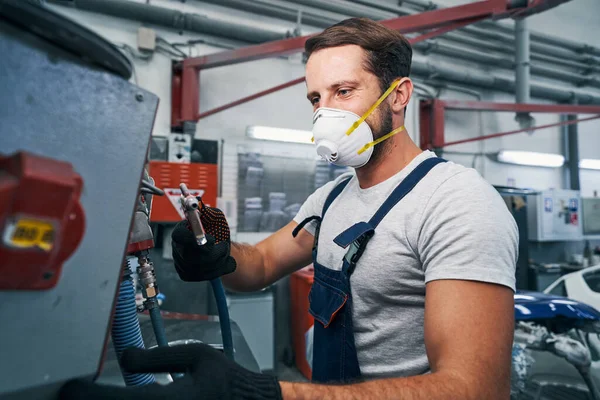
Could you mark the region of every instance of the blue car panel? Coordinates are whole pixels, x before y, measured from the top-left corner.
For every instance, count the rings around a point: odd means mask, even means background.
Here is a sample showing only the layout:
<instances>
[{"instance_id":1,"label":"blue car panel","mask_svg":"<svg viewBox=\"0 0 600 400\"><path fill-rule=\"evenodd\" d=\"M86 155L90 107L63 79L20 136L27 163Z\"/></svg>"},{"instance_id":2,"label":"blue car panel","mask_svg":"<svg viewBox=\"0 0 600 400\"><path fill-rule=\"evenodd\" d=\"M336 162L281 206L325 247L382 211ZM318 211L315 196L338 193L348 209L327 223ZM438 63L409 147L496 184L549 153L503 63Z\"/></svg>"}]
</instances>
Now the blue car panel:
<instances>
[{"instance_id":1,"label":"blue car panel","mask_svg":"<svg viewBox=\"0 0 600 400\"><path fill-rule=\"evenodd\" d=\"M538 321L545 320L557 324L561 330L566 330L574 328L596 331L600 324L595 324L596 321L600 321L600 312L588 305L575 300L563 297L536 292L524 291L517 291L514 296L515 321Z\"/></svg>"}]
</instances>

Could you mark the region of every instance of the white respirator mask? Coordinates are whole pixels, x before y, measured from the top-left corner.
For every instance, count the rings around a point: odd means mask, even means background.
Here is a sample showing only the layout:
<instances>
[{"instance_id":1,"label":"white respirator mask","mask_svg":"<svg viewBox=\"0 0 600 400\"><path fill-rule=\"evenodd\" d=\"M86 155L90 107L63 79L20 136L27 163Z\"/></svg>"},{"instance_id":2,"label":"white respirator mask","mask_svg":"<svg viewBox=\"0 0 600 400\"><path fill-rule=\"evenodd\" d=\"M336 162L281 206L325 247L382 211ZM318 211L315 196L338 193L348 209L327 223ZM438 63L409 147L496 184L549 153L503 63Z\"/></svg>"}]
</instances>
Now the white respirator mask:
<instances>
[{"instance_id":1,"label":"white respirator mask","mask_svg":"<svg viewBox=\"0 0 600 400\"><path fill-rule=\"evenodd\" d=\"M367 164L372 155L374 146L379 143L402 131L406 128L402 126L375 140L371 129L365 121L368 117L389 95L402 82L396 79L383 95L377 101L362 117L352 112L344 110L324 107L318 108L313 115L313 140L316 145L317 154L330 163L335 165L348 167L359 168Z\"/></svg>"}]
</instances>

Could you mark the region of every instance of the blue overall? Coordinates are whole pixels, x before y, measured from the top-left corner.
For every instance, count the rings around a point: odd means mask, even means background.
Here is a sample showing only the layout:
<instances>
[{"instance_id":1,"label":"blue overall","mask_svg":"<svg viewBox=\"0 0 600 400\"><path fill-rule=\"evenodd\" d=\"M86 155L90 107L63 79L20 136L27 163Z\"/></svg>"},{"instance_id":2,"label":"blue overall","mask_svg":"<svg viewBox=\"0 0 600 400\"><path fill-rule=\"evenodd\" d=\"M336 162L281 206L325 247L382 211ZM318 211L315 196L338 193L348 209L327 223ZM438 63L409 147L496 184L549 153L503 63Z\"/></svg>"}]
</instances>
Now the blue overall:
<instances>
[{"instance_id":1,"label":"blue overall","mask_svg":"<svg viewBox=\"0 0 600 400\"><path fill-rule=\"evenodd\" d=\"M361 373L356 350L352 317L352 299L350 278L369 241L374 234L376 228L381 221L396 204L413 189L420 180L435 166L445 160L438 158L429 158L420 164L398 185L369 221L356 223L334 239L335 244L348 249L344 257L341 271L334 270L317 262L317 251L320 226L329 207L344 189L351 178L342 181L331 191L325 202L321 216L312 216L301 222L294 231L294 237L309 221L316 220L318 224L315 232L313 250L314 282L309 295L310 307L309 311L315 320L312 371L312 381L319 383L331 382L340 383L356 382L361 380Z\"/></svg>"}]
</instances>

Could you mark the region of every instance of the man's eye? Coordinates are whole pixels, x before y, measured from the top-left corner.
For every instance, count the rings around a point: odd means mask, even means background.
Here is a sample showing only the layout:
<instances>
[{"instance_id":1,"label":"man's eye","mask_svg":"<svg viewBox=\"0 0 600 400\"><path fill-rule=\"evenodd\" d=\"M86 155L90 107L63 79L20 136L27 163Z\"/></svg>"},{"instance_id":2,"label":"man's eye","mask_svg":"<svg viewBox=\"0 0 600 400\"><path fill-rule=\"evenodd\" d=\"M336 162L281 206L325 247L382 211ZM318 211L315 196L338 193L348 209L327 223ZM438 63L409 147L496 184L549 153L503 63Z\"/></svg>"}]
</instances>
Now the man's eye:
<instances>
[{"instance_id":1,"label":"man's eye","mask_svg":"<svg viewBox=\"0 0 600 400\"><path fill-rule=\"evenodd\" d=\"M311 99L310 102L313 106L317 104L319 102L319 98L317 97L315 97Z\"/></svg>"},{"instance_id":2,"label":"man's eye","mask_svg":"<svg viewBox=\"0 0 600 400\"><path fill-rule=\"evenodd\" d=\"M338 94L342 96L346 96L350 94L350 89L339 89L338 92Z\"/></svg>"}]
</instances>

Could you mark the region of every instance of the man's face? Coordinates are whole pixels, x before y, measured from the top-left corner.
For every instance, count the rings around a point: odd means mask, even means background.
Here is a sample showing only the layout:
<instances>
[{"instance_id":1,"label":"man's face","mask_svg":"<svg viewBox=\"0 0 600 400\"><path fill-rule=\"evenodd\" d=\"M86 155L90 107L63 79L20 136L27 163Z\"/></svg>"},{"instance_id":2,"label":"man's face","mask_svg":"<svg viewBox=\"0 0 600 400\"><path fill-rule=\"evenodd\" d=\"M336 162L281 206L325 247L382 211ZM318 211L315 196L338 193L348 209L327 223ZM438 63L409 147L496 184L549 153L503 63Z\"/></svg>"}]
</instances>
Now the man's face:
<instances>
[{"instance_id":1,"label":"man's face","mask_svg":"<svg viewBox=\"0 0 600 400\"><path fill-rule=\"evenodd\" d=\"M313 107L313 111L321 107L325 107L346 110L361 116L373 105L382 94L378 77L365 69L364 64L366 55L363 49L355 44L318 50L311 55L306 65L307 97ZM392 131L392 112L386 100L365 120L373 132L374 140ZM376 159L383 152L388 141L384 141L381 145L375 146L372 160Z\"/></svg>"}]
</instances>

